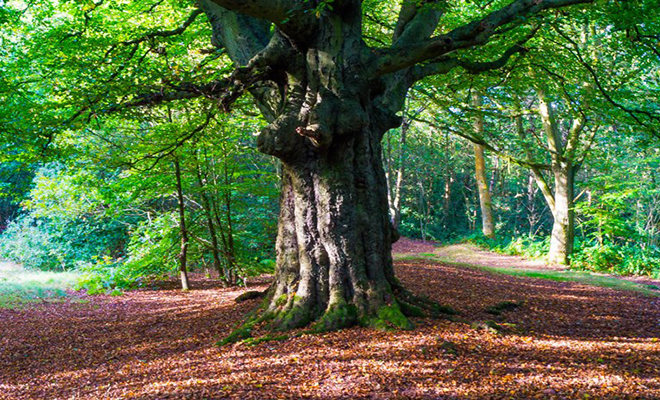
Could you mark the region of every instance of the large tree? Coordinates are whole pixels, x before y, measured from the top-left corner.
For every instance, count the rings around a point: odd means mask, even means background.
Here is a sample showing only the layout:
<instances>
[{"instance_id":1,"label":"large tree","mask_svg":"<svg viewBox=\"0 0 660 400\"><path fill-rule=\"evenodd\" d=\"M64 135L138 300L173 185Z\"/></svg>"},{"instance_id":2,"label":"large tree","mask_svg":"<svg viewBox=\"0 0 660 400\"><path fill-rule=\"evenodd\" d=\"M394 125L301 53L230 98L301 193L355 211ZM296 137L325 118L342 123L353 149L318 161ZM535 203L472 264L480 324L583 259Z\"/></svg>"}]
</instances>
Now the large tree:
<instances>
[{"instance_id":1,"label":"large tree","mask_svg":"<svg viewBox=\"0 0 660 400\"><path fill-rule=\"evenodd\" d=\"M178 28L160 31L153 25L141 35L123 34L116 25L94 27L94 15L103 12L117 13L117 4L100 0L76 9L81 21L79 29L63 35L61 29L51 47L38 43L43 52L58 53L87 35L97 35L79 47L75 56L64 54L64 59L97 59L98 76L80 81L80 85L64 99L81 100L67 120L94 119L99 114L165 102L203 97L219 100L224 108L248 91L268 123L258 134L258 150L282 160L282 188L278 238L276 279L255 320L269 318L274 328L287 329L315 323L318 329L333 329L354 325L410 327L406 315L437 312L437 307L408 293L395 278L390 251L398 235L389 222L386 180L381 161L381 139L387 131L402 124L399 114L409 90L417 81L460 68L473 74L503 67L514 56L525 51L524 43L552 18L567 17L555 10L589 2L593 0L509 0L476 2L406 1L396 7L386 2L346 0L199 0ZM229 57L236 67L229 77L219 78L217 73L185 74L167 62L160 68L147 68L150 59L168 59L175 54L191 59L195 40L190 38L161 47L159 42L195 29L202 32L197 22L204 14L212 27L212 44ZM136 96L126 95L126 86L116 84L126 74L125 82L143 82L153 77L150 88L138 87ZM133 22L145 20L144 16L175 4L160 1L140 12ZM53 99L59 95L57 83L65 80L58 71L51 73ZM114 34L116 43L104 48ZM210 64L203 60L194 70ZM55 12L51 20L63 17Z\"/></svg>"},{"instance_id":2,"label":"large tree","mask_svg":"<svg viewBox=\"0 0 660 400\"><path fill-rule=\"evenodd\" d=\"M282 187L277 254L276 280L268 295L261 318L272 318L274 327L282 329L301 327L315 321L319 329L334 329L355 324L380 326L386 323L407 328L410 324L405 315L417 311L415 305L431 310L431 306L410 295L395 278L390 252L397 234L390 224L386 183L381 157L381 139L386 131L399 125L402 119L396 115L403 105L407 92L416 81L460 66L472 73L502 67L511 56L523 50L522 44L536 30L523 26L545 10L589 2L584 0L519 0L508 3L498 2L499 8L474 13L471 22L448 16L451 7L445 2L403 1L390 40L377 48L365 44L363 17L365 2L354 0L317 1L227 0L205 0L200 3L213 27L215 43L224 47L239 67L233 75L232 89L250 88L269 123L258 135L259 150L282 160ZM501 50L494 59L478 62L479 47L495 41ZM279 89L270 91L256 82L270 82Z\"/></svg>"}]
</instances>

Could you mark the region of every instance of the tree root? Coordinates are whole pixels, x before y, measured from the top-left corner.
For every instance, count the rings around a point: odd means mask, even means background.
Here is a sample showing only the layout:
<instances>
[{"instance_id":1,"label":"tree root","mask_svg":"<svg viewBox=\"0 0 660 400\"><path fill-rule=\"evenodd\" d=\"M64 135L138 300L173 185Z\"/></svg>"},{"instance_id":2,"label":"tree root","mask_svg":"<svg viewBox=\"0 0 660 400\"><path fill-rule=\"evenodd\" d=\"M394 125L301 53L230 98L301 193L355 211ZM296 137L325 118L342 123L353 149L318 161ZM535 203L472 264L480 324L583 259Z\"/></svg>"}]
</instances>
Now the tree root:
<instances>
[{"instance_id":1,"label":"tree root","mask_svg":"<svg viewBox=\"0 0 660 400\"><path fill-rule=\"evenodd\" d=\"M305 309L292 304L288 299L278 299L274 302L279 308L272 311L268 309L272 301L272 294L268 293L259 306L246 316L242 324L235 329L225 338L217 343L220 346L241 341L249 345L260 343L271 339L273 331L288 331L309 326L309 328L301 333L320 333L334 331L356 325L373 328L380 330L403 329L407 330L415 328L409 318L419 318L423 317L444 318L454 321L460 319L453 317L458 314L452 307L443 306L423 296L414 295L397 282L392 287L394 300L377 308L372 309L370 313L361 315L356 306L345 302L333 304L320 314L312 309ZM264 335L253 338L253 332L264 330Z\"/></svg>"},{"instance_id":2,"label":"tree root","mask_svg":"<svg viewBox=\"0 0 660 400\"><path fill-rule=\"evenodd\" d=\"M442 305L432 300L427 297L413 294L397 281L393 285L393 291L404 314L410 317L422 317L445 318L453 320L453 316L460 314L451 307Z\"/></svg>"}]
</instances>

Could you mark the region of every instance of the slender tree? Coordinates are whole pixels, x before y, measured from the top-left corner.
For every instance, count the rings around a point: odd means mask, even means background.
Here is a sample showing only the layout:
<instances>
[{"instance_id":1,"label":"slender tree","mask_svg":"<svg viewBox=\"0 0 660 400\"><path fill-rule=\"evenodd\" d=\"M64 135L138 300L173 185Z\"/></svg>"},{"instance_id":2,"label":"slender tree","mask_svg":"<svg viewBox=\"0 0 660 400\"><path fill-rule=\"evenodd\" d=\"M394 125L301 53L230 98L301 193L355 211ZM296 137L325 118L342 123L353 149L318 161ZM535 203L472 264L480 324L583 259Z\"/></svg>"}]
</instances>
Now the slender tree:
<instances>
[{"instance_id":1,"label":"slender tree","mask_svg":"<svg viewBox=\"0 0 660 400\"><path fill-rule=\"evenodd\" d=\"M484 146L477 143L473 143L475 162L475 174L479 195L480 208L482 220L482 231L483 235L489 238L495 238L495 233L492 206L490 191L486 175L485 156ZM475 137L483 137L484 125L484 120L482 114L477 114L474 121ZM477 92L473 92L473 105L477 110L481 105L481 95Z\"/></svg>"},{"instance_id":2,"label":"slender tree","mask_svg":"<svg viewBox=\"0 0 660 400\"><path fill-rule=\"evenodd\" d=\"M180 161L175 155L173 161L175 176L175 180L179 217L179 225L181 236L181 247L179 255L179 268L182 290L186 291L190 289L187 266L187 257L189 242L189 238L185 215L185 206L181 174Z\"/></svg>"},{"instance_id":3,"label":"slender tree","mask_svg":"<svg viewBox=\"0 0 660 400\"><path fill-rule=\"evenodd\" d=\"M398 157L395 168L393 168L394 161L391 157L391 144L388 142L388 155L385 159L386 167L386 176L388 184L388 194L389 210L393 228L398 231L401 218L401 206L403 182L406 163L405 159L406 143L407 136L410 125L410 121L404 121L401 126L398 147Z\"/></svg>"}]
</instances>

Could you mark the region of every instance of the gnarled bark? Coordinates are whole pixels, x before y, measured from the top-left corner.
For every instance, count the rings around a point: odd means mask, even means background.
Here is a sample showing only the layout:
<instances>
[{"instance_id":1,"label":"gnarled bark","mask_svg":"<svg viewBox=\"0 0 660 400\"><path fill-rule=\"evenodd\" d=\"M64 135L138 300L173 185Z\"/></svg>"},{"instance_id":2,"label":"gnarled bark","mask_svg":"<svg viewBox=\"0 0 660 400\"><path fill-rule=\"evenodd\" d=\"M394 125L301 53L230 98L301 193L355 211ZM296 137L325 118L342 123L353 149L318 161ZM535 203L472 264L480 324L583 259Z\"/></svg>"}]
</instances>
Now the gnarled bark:
<instances>
[{"instance_id":1,"label":"gnarled bark","mask_svg":"<svg viewBox=\"0 0 660 400\"><path fill-rule=\"evenodd\" d=\"M277 269L275 281L258 312L227 340L234 340L247 334L254 324L268 320L272 328L287 329L313 324L318 329L334 329L350 325L411 327L406 315L439 312L438 306L407 293L394 276L390 251L396 235L389 221L386 179L382 166L380 141L386 131L402 124L397 114L402 108L407 92L415 81L432 74L445 73L458 66L478 72L500 67L521 48L520 42L492 62L466 62L447 53L484 44L501 26L523 24L522 16L533 15L544 10L592 0L518 0L441 36L433 37L444 8L422 2L404 2L389 49L368 48L362 36L362 2L355 0L313 1L199 0L213 27L215 41L226 48L231 58L239 65L225 97L230 102L246 90L253 94L260 109L270 123L260 133L257 140L259 150L282 160L282 192L277 245ZM263 28L262 20L269 20L276 28L267 32ZM240 51L241 40L249 40L248 51ZM416 68L416 64L428 61L424 68ZM268 44L260 39L271 34Z\"/></svg>"},{"instance_id":2,"label":"gnarled bark","mask_svg":"<svg viewBox=\"0 0 660 400\"><path fill-rule=\"evenodd\" d=\"M255 323L268 321L270 328L284 330L310 325L317 330L331 330L357 324L365 326L411 328L407 316L438 312L438 307L407 292L394 277L390 246L396 236L388 215L387 183L381 157L381 140L385 132L402 122L394 113L402 107L391 102L403 102L407 89L413 81L403 72L390 84L366 70L371 54L365 53L361 37L359 5L356 1L357 13L325 15L328 23L317 27L312 44L305 48L294 46L286 37L276 34L262 54L278 46L290 54L284 59L276 56L268 68L283 77L279 91L283 94L278 115L259 135L257 142L260 151L282 160L282 188L277 245L277 266L275 280L261 307L228 341L244 337Z\"/></svg>"},{"instance_id":3,"label":"gnarled bark","mask_svg":"<svg viewBox=\"0 0 660 400\"><path fill-rule=\"evenodd\" d=\"M401 314L393 289L398 286L393 273L391 255L392 232L388 216L385 177L380 162L380 134L367 129L336 145L340 147L330 154L317 154L304 162L284 163L279 228L277 243L278 268L267 311L272 313L279 328L296 328L315 320L324 329L334 329L354 324L375 325L382 323L377 317L386 309L394 315L388 320L399 327L408 327L409 323Z\"/></svg>"}]
</instances>

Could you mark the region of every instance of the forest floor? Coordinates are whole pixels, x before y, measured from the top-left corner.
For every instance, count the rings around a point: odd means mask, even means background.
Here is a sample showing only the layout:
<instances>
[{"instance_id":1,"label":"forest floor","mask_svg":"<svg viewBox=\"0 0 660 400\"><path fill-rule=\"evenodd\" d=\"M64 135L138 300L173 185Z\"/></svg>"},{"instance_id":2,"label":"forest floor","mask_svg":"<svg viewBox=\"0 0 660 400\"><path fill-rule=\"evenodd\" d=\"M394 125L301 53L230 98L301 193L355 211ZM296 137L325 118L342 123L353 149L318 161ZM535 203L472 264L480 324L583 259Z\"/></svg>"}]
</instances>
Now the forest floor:
<instances>
[{"instance_id":1,"label":"forest floor","mask_svg":"<svg viewBox=\"0 0 660 400\"><path fill-rule=\"evenodd\" d=\"M543 260L535 260L522 257L502 254L482 249L475 245L468 243L461 243L446 245L403 238L394 245L394 257L399 260L414 259L428 259L448 265L481 269L490 272L500 273L518 276L537 277L559 281L570 281L625 290L635 290L650 295L660 295L660 280L639 276L620 276L604 273L573 271L561 265L546 264Z\"/></svg>"},{"instance_id":2,"label":"forest floor","mask_svg":"<svg viewBox=\"0 0 660 400\"><path fill-rule=\"evenodd\" d=\"M217 282L194 275L194 290L185 293L175 289L175 282L160 289L133 291L121 296L87 296L76 292L65 301L44 301L13 309L0 309L0 399L213 398L533 398L660 398L660 297L573 282L564 282L503 274L469 266L478 262L496 268L501 257L469 254L448 260L463 252L405 240L395 246L397 275L409 288L457 309L468 323L431 319L415 319L416 330L383 332L360 328L261 343L252 347L242 343L221 347L215 345L259 300L237 303L233 300L247 289L219 289ZM516 259L522 269L544 267L516 258L502 261L501 268L516 267L510 261ZM252 280L249 290L265 290L269 277Z\"/></svg>"}]
</instances>

